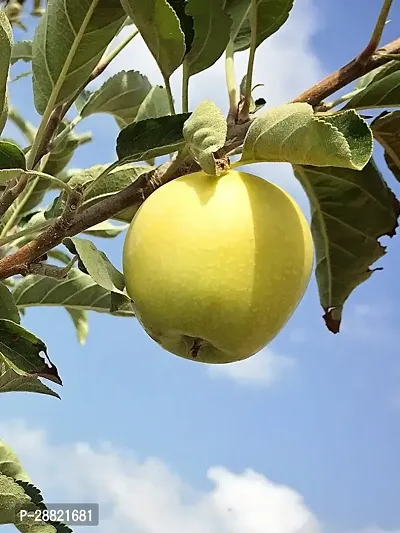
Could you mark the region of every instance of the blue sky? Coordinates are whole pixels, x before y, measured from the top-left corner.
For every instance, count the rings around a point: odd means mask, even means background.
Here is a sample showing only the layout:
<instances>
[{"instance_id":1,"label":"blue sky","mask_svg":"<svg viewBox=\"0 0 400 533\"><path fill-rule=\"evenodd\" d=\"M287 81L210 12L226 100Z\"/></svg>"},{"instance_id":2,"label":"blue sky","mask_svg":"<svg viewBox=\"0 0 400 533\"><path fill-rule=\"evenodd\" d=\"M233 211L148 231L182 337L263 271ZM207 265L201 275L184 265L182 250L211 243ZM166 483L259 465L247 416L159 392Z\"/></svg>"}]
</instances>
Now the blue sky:
<instances>
[{"instance_id":1,"label":"blue sky","mask_svg":"<svg viewBox=\"0 0 400 533\"><path fill-rule=\"evenodd\" d=\"M283 533L400 531L400 461L400 362L398 358L399 332L396 309L400 296L398 277L400 250L398 237L389 242L389 253L378 265L385 267L354 293L346 306L341 334L334 336L324 328L314 279L290 323L266 350L248 361L217 369L186 361L165 352L146 336L135 320L90 314L90 334L85 346L78 345L71 321L62 308L29 309L23 325L44 339L63 379L62 400L23 394L2 395L0 435L18 451L34 481L43 488L47 501L100 501L103 520L99 531L143 533L195 532L228 533ZM364 45L374 24L380 1L298 0L288 25L259 49L255 80L266 84L257 94L266 96L269 105L283 103L353 57ZM85 120L79 130L94 130L95 141L77 151L72 167L83 167L114 160L117 129L111 117L99 116ZM193 79L192 106L207 98L226 108L221 64ZM101 78L123 69L137 69L159 83L157 69L139 40ZM252 171L285 187L309 213L305 197L286 165L256 165ZM28 98L30 80L26 78L12 84L11 102L32 122L38 121ZM118 267L121 263L122 239L95 241ZM400 18L400 3L395 1L384 41L394 39ZM245 72L245 57L238 57L238 76ZM385 171L390 186L400 194L399 184ZM178 92L179 74L173 81Z\"/></svg>"}]
</instances>

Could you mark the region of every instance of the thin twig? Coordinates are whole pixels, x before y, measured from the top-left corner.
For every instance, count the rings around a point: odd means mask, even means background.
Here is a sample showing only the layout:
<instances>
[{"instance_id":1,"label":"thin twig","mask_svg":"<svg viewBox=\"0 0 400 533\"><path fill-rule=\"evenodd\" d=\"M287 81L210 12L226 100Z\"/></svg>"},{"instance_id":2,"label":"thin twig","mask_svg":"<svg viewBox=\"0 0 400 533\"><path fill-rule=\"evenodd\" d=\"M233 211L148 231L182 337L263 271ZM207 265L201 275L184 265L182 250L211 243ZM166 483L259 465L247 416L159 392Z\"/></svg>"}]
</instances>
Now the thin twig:
<instances>
[{"instance_id":1,"label":"thin twig","mask_svg":"<svg viewBox=\"0 0 400 533\"><path fill-rule=\"evenodd\" d=\"M5 190L2 194L0 198L0 219L6 213L9 208L17 198L21 194L25 188L28 182L28 174L23 174L22 176L11 181L7 186Z\"/></svg>"},{"instance_id":2,"label":"thin twig","mask_svg":"<svg viewBox=\"0 0 400 533\"><path fill-rule=\"evenodd\" d=\"M59 244L68 233L76 216L82 197L82 193L80 189L75 189L68 198L63 213L54 223L35 239L25 245L13 254L7 256L2 259L2 279L17 274L25 275L30 272L29 268L32 263L37 263L40 258L49 250Z\"/></svg>"},{"instance_id":3,"label":"thin twig","mask_svg":"<svg viewBox=\"0 0 400 533\"><path fill-rule=\"evenodd\" d=\"M376 51L379 46L389 13L393 0L384 0L383 4L381 9L373 32L370 41L358 57L357 61L361 63L366 63Z\"/></svg>"},{"instance_id":4,"label":"thin twig","mask_svg":"<svg viewBox=\"0 0 400 533\"><path fill-rule=\"evenodd\" d=\"M255 0L251 0L251 14L250 18L251 28L251 35L249 55L244 98L243 105L239 113L239 122L244 123L249 120L249 116L252 88L252 83L254 66L255 56L257 45L257 36L258 14L258 2Z\"/></svg>"}]
</instances>

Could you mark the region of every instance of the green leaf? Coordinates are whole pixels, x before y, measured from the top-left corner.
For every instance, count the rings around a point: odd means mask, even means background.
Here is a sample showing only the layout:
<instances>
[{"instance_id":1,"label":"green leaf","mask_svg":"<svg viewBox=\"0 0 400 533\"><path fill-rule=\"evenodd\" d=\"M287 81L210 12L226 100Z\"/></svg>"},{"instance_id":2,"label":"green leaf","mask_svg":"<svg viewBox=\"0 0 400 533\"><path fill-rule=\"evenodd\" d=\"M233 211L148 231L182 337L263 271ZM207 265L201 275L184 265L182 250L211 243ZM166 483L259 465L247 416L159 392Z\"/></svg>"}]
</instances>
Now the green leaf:
<instances>
[{"instance_id":1,"label":"green leaf","mask_svg":"<svg viewBox=\"0 0 400 533\"><path fill-rule=\"evenodd\" d=\"M238 34L243 24L248 23L248 19L250 11L251 4L251 0L226 0L225 5L225 11L231 19L232 23L230 32L232 41L235 42ZM246 37L246 42L248 40Z\"/></svg>"},{"instance_id":2,"label":"green leaf","mask_svg":"<svg viewBox=\"0 0 400 533\"><path fill-rule=\"evenodd\" d=\"M111 306L111 300L110 291L106 290L98 285L90 276L81 272L74 267L68 274L67 278L61 282L53 278L36 275L30 275L25 277L17 283L13 293L16 304L20 308L43 306L51 306L64 307L69 309L93 311L101 313L109 313ZM119 316L132 317L134 314L131 302L127 302L125 307L119 310L115 314ZM49 256L54 257L55 250L49 252Z\"/></svg>"},{"instance_id":3,"label":"green leaf","mask_svg":"<svg viewBox=\"0 0 400 533\"><path fill-rule=\"evenodd\" d=\"M47 8L36 29L32 50L33 82L35 106L39 114L43 114L51 97L53 106L64 102L71 98L83 83L87 80L109 45L123 24L126 17L119 0L53 0L48 3Z\"/></svg>"},{"instance_id":4,"label":"green leaf","mask_svg":"<svg viewBox=\"0 0 400 533\"><path fill-rule=\"evenodd\" d=\"M24 481L16 480L0 473L0 524L14 524L17 529L22 533L72 533L72 531L68 526L55 522L45 522L37 519L35 512L38 508L45 508L44 504L34 502L38 497L39 490L32 485ZM26 514L19 513L21 510L29 512Z\"/></svg>"},{"instance_id":5,"label":"green leaf","mask_svg":"<svg viewBox=\"0 0 400 533\"><path fill-rule=\"evenodd\" d=\"M371 84L384 78L388 75L399 70L399 63L396 61L391 61L381 66L376 68L358 79L357 83L355 85L355 89L360 89L358 90L364 89Z\"/></svg>"},{"instance_id":6,"label":"green leaf","mask_svg":"<svg viewBox=\"0 0 400 533\"><path fill-rule=\"evenodd\" d=\"M187 0L167 0L169 4L174 10L179 20L181 28L184 34L185 46L186 48L185 55L187 55L191 49L194 37L194 22L192 17L187 14L185 10L187 2Z\"/></svg>"},{"instance_id":7,"label":"green leaf","mask_svg":"<svg viewBox=\"0 0 400 533\"><path fill-rule=\"evenodd\" d=\"M21 509L26 507L30 503L30 499L26 494L23 488L12 478L2 474L0 474L0 524L15 524L18 519L18 511ZM38 532L42 533L42 531L38 528ZM48 533L53 533L50 529Z\"/></svg>"},{"instance_id":8,"label":"green leaf","mask_svg":"<svg viewBox=\"0 0 400 533\"><path fill-rule=\"evenodd\" d=\"M96 283L105 289L114 292L122 292L125 286L125 282L123 274L114 267L107 257L104 252L99 251L95 245L90 240L75 237L63 239L63 244L67 247L70 252L79 256L81 270L90 275Z\"/></svg>"},{"instance_id":9,"label":"green leaf","mask_svg":"<svg viewBox=\"0 0 400 533\"><path fill-rule=\"evenodd\" d=\"M203 101L195 110L185 124L183 130L184 139L193 155L205 172L212 175L218 175L215 159L213 154L225 144L227 133L227 123L225 118L219 108L213 102L207 101Z\"/></svg>"},{"instance_id":10,"label":"green leaf","mask_svg":"<svg viewBox=\"0 0 400 533\"><path fill-rule=\"evenodd\" d=\"M26 163L25 156L21 149L15 144L11 142L7 141L0 141L0 169L26 169Z\"/></svg>"},{"instance_id":11,"label":"green leaf","mask_svg":"<svg viewBox=\"0 0 400 533\"><path fill-rule=\"evenodd\" d=\"M116 225L109 221L104 221L84 231L84 233L97 237L102 238L112 238L118 236L121 232L126 231L127 225Z\"/></svg>"},{"instance_id":12,"label":"green leaf","mask_svg":"<svg viewBox=\"0 0 400 533\"><path fill-rule=\"evenodd\" d=\"M141 34L146 44L156 61L164 78L168 79L171 75L181 64L185 53L185 42L184 35L181 29L178 17L173 9L166 0L121 0L122 5L130 17Z\"/></svg>"},{"instance_id":13,"label":"green leaf","mask_svg":"<svg viewBox=\"0 0 400 533\"><path fill-rule=\"evenodd\" d=\"M17 480L17 482L24 490L31 500L30 508L37 509L49 509L43 501L43 497L40 490L34 485L25 481L21 481ZM71 529L62 522L49 520L44 525L46 533L51 530L46 529L52 527L51 531L54 531L54 533L73 533ZM23 529L20 528L22 532L26 531L32 533L41 532L43 529L37 529L37 520L33 519L26 521L24 518ZM31 530L31 522L34 522L33 527ZM18 528L18 523L15 524Z\"/></svg>"},{"instance_id":14,"label":"green leaf","mask_svg":"<svg viewBox=\"0 0 400 533\"><path fill-rule=\"evenodd\" d=\"M136 71L122 71L111 77L96 91L92 93L79 112L83 118L95 113L108 113L113 115L116 119L119 126L123 127L133 122L143 101L151 89L151 85L146 76L143 75Z\"/></svg>"},{"instance_id":15,"label":"green leaf","mask_svg":"<svg viewBox=\"0 0 400 533\"><path fill-rule=\"evenodd\" d=\"M185 59L185 67L188 77L196 74L212 66L221 56L226 48L230 38L231 19L223 10L225 0L188 0L186 7L186 13L194 19L194 39L190 50Z\"/></svg>"},{"instance_id":16,"label":"green leaf","mask_svg":"<svg viewBox=\"0 0 400 533\"><path fill-rule=\"evenodd\" d=\"M21 326L10 320L6 319L0 319L0 354L13 369L20 375L32 375L46 378L58 384L62 384L57 369L48 358L46 345L34 335ZM48 361L39 355L42 351Z\"/></svg>"},{"instance_id":17,"label":"green leaf","mask_svg":"<svg viewBox=\"0 0 400 533\"><path fill-rule=\"evenodd\" d=\"M135 121L137 122L152 118L156 118L164 116L170 115L170 109L168 97L168 94L165 88L160 86L156 86L151 89L142 102L137 112Z\"/></svg>"},{"instance_id":18,"label":"green leaf","mask_svg":"<svg viewBox=\"0 0 400 533\"><path fill-rule=\"evenodd\" d=\"M0 186L8 181L17 177L22 176L22 171L19 169L9 169L5 170L0 170Z\"/></svg>"},{"instance_id":19,"label":"green leaf","mask_svg":"<svg viewBox=\"0 0 400 533\"><path fill-rule=\"evenodd\" d=\"M256 45L257 47L280 28L287 20L293 5L293 0L257 0L257 30ZM235 52L244 50L250 47L251 31L250 19L251 13L251 0L227 0L225 10L231 17L233 22L232 26L231 37L234 41L234 46Z\"/></svg>"},{"instance_id":20,"label":"green leaf","mask_svg":"<svg viewBox=\"0 0 400 533\"><path fill-rule=\"evenodd\" d=\"M128 164L122 165L108 173L104 172L110 165L97 165L74 175L68 183L72 186L79 184L95 182L91 185L91 189L85 195L82 207L86 208L109 196L113 195L126 187L135 181L142 175L152 170L152 167L145 165L137 165ZM130 222L138 208L137 204L117 214L112 218L126 222Z\"/></svg>"},{"instance_id":21,"label":"green leaf","mask_svg":"<svg viewBox=\"0 0 400 533\"><path fill-rule=\"evenodd\" d=\"M37 377L28 375L20 375L4 363L0 364L0 393L13 392L30 392L52 396L60 399L60 396L54 391L40 381Z\"/></svg>"},{"instance_id":22,"label":"green leaf","mask_svg":"<svg viewBox=\"0 0 400 533\"><path fill-rule=\"evenodd\" d=\"M374 70L363 78L356 87L362 89L353 96L346 104L343 109L366 109L393 106L400 106L400 62L396 61L392 61L386 65Z\"/></svg>"},{"instance_id":23,"label":"green leaf","mask_svg":"<svg viewBox=\"0 0 400 533\"><path fill-rule=\"evenodd\" d=\"M0 134L3 129L7 118L7 110L8 106L7 99L7 86L13 41L12 33L12 29L8 19L4 11L0 8L0 48L1 52L0 57Z\"/></svg>"},{"instance_id":24,"label":"green leaf","mask_svg":"<svg viewBox=\"0 0 400 533\"><path fill-rule=\"evenodd\" d=\"M20 318L19 313L12 294L5 284L0 281L0 318L8 319L15 322L19 324L20 322Z\"/></svg>"},{"instance_id":25,"label":"green leaf","mask_svg":"<svg viewBox=\"0 0 400 533\"><path fill-rule=\"evenodd\" d=\"M391 113L386 112L379 116L372 122L371 126L375 139L381 144L385 151L384 154L385 161L395 177L400 181L400 138L399 134L400 130L400 111L396 111Z\"/></svg>"},{"instance_id":26,"label":"green leaf","mask_svg":"<svg viewBox=\"0 0 400 533\"><path fill-rule=\"evenodd\" d=\"M11 59L11 64L15 64L17 62L21 60L25 62L30 62L32 59L32 41L23 40L15 42L12 48Z\"/></svg>"},{"instance_id":27,"label":"green leaf","mask_svg":"<svg viewBox=\"0 0 400 533\"><path fill-rule=\"evenodd\" d=\"M183 128L185 122L189 117L190 113L184 113L175 115L149 119L133 123L122 129L117 138L117 152L119 159L129 158L130 161L143 161L150 158L168 154L176 151L184 145Z\"/></svg>"},{"instance_id":28,"label":"green leaf","mask_svg":"<svg viewBox=\"0 0 400 533\"><path fill-rule=\"evenodd\" d=\"M20 480L30 482L31 480L24 469L17 455L10 446L6 444L3 440L0 440L0 473L11 478L15 480Z\"/></svg>"},{"instance_id":29,"label":"green leaf","mask_svg":"<svg viewBox=\"0 0 400 533\"><path fill-rule=\"evenodd\" d=\"M339 112L333 115L315 115L311 106L305 103L293 103L271 109L258 117L251 125L244 141L243 154L240 163L245 163L262 161L269 162L288 162L294 164L321 166L332 166L361 170L369 160L372 153L373 140L372 133L366 122L354 111Z\"/></svg>"},{"instance_id":30,"label":"green leaf","mask_svg":"<svg viewBox=\"0 0 400 533\"><path fill-rule=\"evenodd\" d=\"M372 160L360 171L327 167L322 168L295 166L294 170L310 201L312 213L312 222L311 226L316 253L316 274L321 304L325 312L324 318L328 328L336 334L339 330L342 311L344 303L355 288L370 277L373 271L369 267L385 254L385 249L377 240L384 235L393 236L397 225L397 219L400 213L399 203L383 179Z\"/></svg>"},{"instance_id":31,"label":"green leaf","mask_svg":"<svg viewBox=\"0 0 400 533\"><path fill-rule=\"evenodd\" d=\"M66 308L66 310L69 314L75 326L78 340L81 345L84 345L89 332L88 323L88 314L86 310L82 310L72 309Z\"/></svg>"},{"instance_id":32,"label":"green leaf","mask_svg":"<svg viewBox=\"0 0 400 533\"><path fill-rule=\"evenodd\" d=\"M3 130L7 122L8 118L8 114L9 108L7 91L6 93L4 103L2 111L0 107L0 135Z\"/></svg>"}]
</instances>

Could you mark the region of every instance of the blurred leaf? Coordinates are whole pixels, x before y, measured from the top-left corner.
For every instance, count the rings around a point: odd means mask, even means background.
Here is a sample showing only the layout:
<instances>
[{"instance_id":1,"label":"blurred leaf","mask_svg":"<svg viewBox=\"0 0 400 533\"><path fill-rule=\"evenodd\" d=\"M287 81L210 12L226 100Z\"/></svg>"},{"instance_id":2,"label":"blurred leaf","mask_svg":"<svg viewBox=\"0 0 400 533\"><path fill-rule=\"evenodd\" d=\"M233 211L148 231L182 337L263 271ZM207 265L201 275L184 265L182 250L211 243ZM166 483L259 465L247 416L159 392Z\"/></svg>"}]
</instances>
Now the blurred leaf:
<instances>
[{"instance_id":1,"label":"blurred leaf","mask_svg":"<svg viewBox=\"0 0 400 533\"><path fill-rule=\"evenodd\" d=\"M2 132L7 118L7 110L8 106L7 99L7 86L13 41L12 32L12 28L6 15L2 9L0 9L0 51L1 49L0 58L0 133Z\"/></svg>"},{"instance_id":2,"label":"blurred leaf","mask_svg":"<svg viewBox=\"0 0 400 533\"><path fill-rule=\"evenodd\" d=\"M192 17L188 15L185 9L186 8L187 0L167 0L170 5L174 10L180 22L180 26L184 34L185 47L186 49L185 54L186 56L191 49L194 37L194 22Z\"/></svg>"},{"instance_id":3,"label":"blurred leaf","mask_svg":"<svg viewBox=\"0 0 400 533\"><path fill-rule=\"evenodd\" d=\"M148 93L142 102L137 112L135 121L137 122L148 119L152 118L156 118L168 115L170 115L170 110L167 91L164 87L158 86L154 86Z\"/></svg>"},{"instance_id":4,"label":"blurred leaf","mask_svg":"<svg viewBox=\"0 0 400 533\"><path fill-rule=\"evenodd\" d=\"M28 375L20 375L4 363L0 363L0 393L13 392L29 392L47 395L56 397L60 399L59 395L43 383L36 377ZM0 463L0 472L2 472L1 468L2 468Z\"/></svg>"},{"instance_id":5,"label":"blurred leaf","mask_svg":"<svg viewBox=\"0 0 400 533\"><path fill-rule=\"evenodd\" d=\"M63 523L56 521L49 520L44 523L38 525L37 518L27 520L24 518L23 522L19 524L16 522L16 527L20 529L24 533L52 533L50 532L59 533L73 533L71 529ZM49 509L43 501L43 497L39 489L34 485L25 481L16 480L17 482L24 490L31 500L31 504L29 505L29 509Z\"/></svg>"},{"instance_id":6,"label":"blurred leaf","mask_svg":"<svg viewBox=\"0 0 400 533\"><path fill-rule=\"evenodd\" d=\"M258 46L264 41L278 30L287 20L293 5L293 0L257 0L258 9L257 14L257 34L256 45ZM251 31L250 19L251 15L251 0L227 0L225 10L229 14L233 21L231 33L231 38L233 38L235 46L235 52L244 50L250 47Z\"/></svg>"},{"instance_id":7,"label":"blurred leaf","mask_svg":"<svg viewBox=\"0 0 400 533\"><path fill-rule=\"evenodd\" d=\"M131 161L143 161L150 158L168 154L178 150L184 144L183 133L183 127L185 122L189 117L190 113L184 113L175 115L149 119L133 123L122 129L117 138L117 153L120 160L127 158Z\"/></svg>"},{"instance_id":8,"label":"blurred leaf","mask_svg":"<svg viewBox=\"0 0 400 533\"><path fill-rule=\"evenodd\" d=\"M369 267L385 254L385 248L377 240L384 235L393 236L397 227L397 219L400 213L399 203L383 179L372 159L362 171L329 167L317 167L295 166L294 170L310 201L312 213L312 231L316 252L316 274L321 304L325 312L324 318L328 328L335 333L339 331L343 306L349 296L355 288L370 277L373 271Z\"/></svg>"},{"instance_id":9,"label":"blurred leaf","mask_svg":"<svg viewBox=\"0 0 400 533\"><path fill-rule=\"evenodd\" d=\"M69 164L77 148L82 144L91 140L91 134L86 134L88 133L77 135L74 131L68 132L68 134L57 147L52 150L43 171L51 175L57 175ZM68 122L64 121L59 127L57 133L61 133L68 126Z\"/></svg>"},{"instance_id":10,"label":"blurred leaf","mask_svg":"<svg viewBox=\"0 0 400 533\"><path fill-rule=\"evenodd\" d=\"M96 246L89 240L75 237L63 239L63 243L71 253L78 255L79 259L79 265L80 269L90 275L96 283L105 289L114 292L122 292L125 286L124 275L116 269L109 260L104 252L98 250Z\"/></svg>"},{"instance_id":11,"label":"blurred leaf","mask_svg":"<svg viewBox=\"0 0 400 533\"><path fill-rule=\"evenodd\" d=\"M0 473L16 480L20 480L30 482L31 480L27 474L14 450L2 440L0 440Z\"/></svg>"},{"instance_id":12,"label":"blurred leaf","mask_svg":"<svg viewBox=\"0 0 400 533\"><path fill-rule=\"evenodd\" d=\"M62 383L56 367L52 364L47 355L47 349L45 344L34 335L16 323L6 319L0 319L0 353L13 370L22 375L33 375L39 377L43 377L61 385ZM47 361L39 355L42 352L46 355Z\"/></svg>"},{"instance_id":13,"label":"blurred leaf","mask_svg":"<svg viewBox=\"0 0 400 533\"><path fill-rule=\"evenodd\" d=\"M60 262L64 264L69 264L72 258L69 254L57 248L47 252L48 257L51 258L55 259Z\"/></svg>"},{"instance_id":14,"label":"blurred leaf","mask_svg":"<svg viewBox=\"0 0 400 533\"><path fill-rule=\"evenodd\" d=\"M85 344L86 339L88 335L89 328L88 327L88 314L86 310L82 310L72 309L66 308L66 310L69 314L75 326L78 340L81 345Z\"/></svg>"},{"instance_id":15,"label":"blurred leaf","mask_svg":"<svg viewBox=\"0 0 400 533\"><path fill-rule=\"evenodd\" d=\"M0 169L26 169L26 163L25 156L21 149L15 144L8 141L0 141Z\"/></svg>"},{"instance_id":16,"label":"blurred leaf","mask_svg":"<svg viewBox=\"0 0 400 533\"><path fill-rule=\"evenodd\" d=\"M384 155L386 163L396 178L400 181L400 111L394 111L396 112L389 113L385 112L374 120L371 125L372 130L375 138L383 147L385 151Z\"/></svg>"},{"instance_id":17,"label":"blurred leaf","mask_svg":"<svg viewBox=\"0 0 400 533\"><path fill-rule=\"evenodd\" d=\"M400 62L396 61L392 61L381 67L374 70L359 80L356 88L362 89L347 102L343 109L365 109L400 105Z\"/></svg>"},{"instance_id":18,"label":"blurred leaf","mask_svg":"<svg viewBox=\"0 0 400 533\"><path fill-rule=\"evenodd\" d=\"M182 62L185 51L185 42L184 35L181 29L178 17L173 9L166 0L121 0L122 5L130 17L141 34L146 44L156 61L164 78L168 79L175 70L179 67Z\"/></svg>"},{"instance_id":19,"label":"blurred leaf","mask_svg":"<svg viewBox=\"0 0 400 533\"><path fill-rule=\"evenodd\" d=\"M19 324L20 322L20 318L19 313L12 294L3 282L0 281L0 318L8 319Z\"/></svg>"},{"instance_id":20,"label":"blurred leaf","mask_svg":"<svg viewBox=\"0 0 400 533\"><path fill-rule=\"evenodd\" d=\"M97 237L102 238L112 238L118 235L122 232L126 230L127 225L116 225L109 221L104 221L84 231L84 233Z\"/></svg>"},{"instance_id":21,"label":"blurred leaf","mask_svg":"<svg viewBox=\"0 0 400 533\"><path fill-rule=\"evenodd\" d=\"M45 508L44 504L38 506L34 501L40 491L32 485L24 481L16 480L0 473L0 524L14 524L17 529L22 533L72 533L72 531L68 526L55 522L46 522L39 520L35 512L38 508ZM28 513L21 515L20 510L28 511Z\"/></svg>"},{"instance_id":22,"label":"blurred leaf","mask_svg":"<svg viewBox=\"0 0 400 533\"><path fill-rule=\"evenodd\" d=\"M92 93L89 90L85 89L81 91L81 92L77 97L74 102L77 110L80 115L81 111L86 104L86 103L91 96Z\"/></svg>"},{"instance_id":23,"label":"blurred leaf","mask_svg":"<svg viewBox=\"0 0 400 533\"><path fill-rule=\"evenodd\" d=\"M26 276L22 280L18 282L13 292L15 301L19 308L42 306L57 306L71 309L93 311L103 313L109 313L111 306L111 302L110 291L106 290L95 283L93 279L88 275L81 272L74 267L68 274L67 278L61 282L53 278L35 275ZM127 305L114 314L119 316L132 317L134 314L131 303L127 301ZM49 252L49 256L55 257L54 250Z\"/></svg>"},{"instance_id":24,"label":"blurred leaf","mask_svg":"<svg viewBox=\"0 0 400 533\"><path fill-rule=\"evenodd\" d=\"M240 161L244 163L261 161L270 162L289 162L293 164L300 164L320 166L331 166L349 168L361 170L370 159L372 153L373 139L371 131L366 122L354 111L339 112L333 115L315 115L311 106L305 103L293 103L271 109L256 118L250 127L245 139L242 157Z\"/></svg>"},{"instance_id":25,"label":"blurred leaf","mask_svg":"<svg viewBox=\"0 0 400 533\"><path fill-rule=\"evenodd\" d=\"M102 199L118 192L126 187L135 181L143 174L152 170L152 167L145 165L137 165L127 164L119 167L106 174L103 173L110 165L96 165L86 170L80 172L76 172L69 182L72 187L78 184L95 182L89 191L85 195L84 201L82 207L86 208L96 203ZM115 219L126 222L131 221L138 206L133 206L112 217Z\"/></svg>"},{"instance_id":26,"label":"blurred leaf","mask_svg":"<svg viewBox=\"0 0 400 533\"><path fill-rule=\"evenodd\" d=\"M186 7L186 13L194 19L194 39L190 50L185 57L185 67L188 77L196 74L210 67L221 57L227 46L230 37L231 19L223 10L225 0L188 0Z\"/></svg>"},{"instance_id":27,"label":"blurred leaf","mask_svg":"<svg viewBox=\"0 0 400 533\"><path fill-rule=\"evenodd\" d=\"M126 126L134 121L141 104L151 89L151 85L147 78L136 71L122 71L111 77L96 91L91 94L86 102L81 108L80 113L83 118L95 113L108 113L113 115L120 127Z\"/></svg>"},{"instance_id":28,"label":"blurred leaf","mask_svg":"<svg viewBox=\"0 0 400 533\"><path fill-rule=\"evenodd\" d=\"M65 102L74 95L79 88L89 77L110 43L124 23L126 17L119 0L61 0L52 0L48 4L45 14L41 19L36 30L32 48L33 56L33 83L35 106L39 114L43 114L51 97L53 106Z\"/></svg>"},{"instance_id":29,"label":"blurred leaf","mask_svg":"<svg viewBox=\"0 0 400 533\"><path fill-rule=\"evenodd\" d=\"M15 524L18 517L18 510L30 504L30 498L25 493L24 489L12 478L0 473L0 524ZM42 533L39 527L38 529L38 533ZM50 529L47 533L54 533Z\"/></svg>"},{"instance_id":30,"label":"blurred leaf","mask_svg":"<svg viewBox=\"0 0 400 533\"><path fill-rule=\"evenodd\" d=\"M11 64L14 64L20 60L26 62L30 62L32 59L32 41L23 40L15 42L12 48L11 59Z\"/></svg>"},{"instance_id":31,"label":"blurred leaf","mask_svg":"<svg viewBox=\"0 0 400 533\"><path fill-rule=\"evenodd\" d=\"M204 101L196 108L190 117L186 122L183 129L183 133L185 140L188 145L190 150L204 171L209 174L214 175L218 174L215 160L213 154L225 144L227 133L227 123L225 118L219 108L212 102L208 101Z\"/></svg>"}]
</instances>

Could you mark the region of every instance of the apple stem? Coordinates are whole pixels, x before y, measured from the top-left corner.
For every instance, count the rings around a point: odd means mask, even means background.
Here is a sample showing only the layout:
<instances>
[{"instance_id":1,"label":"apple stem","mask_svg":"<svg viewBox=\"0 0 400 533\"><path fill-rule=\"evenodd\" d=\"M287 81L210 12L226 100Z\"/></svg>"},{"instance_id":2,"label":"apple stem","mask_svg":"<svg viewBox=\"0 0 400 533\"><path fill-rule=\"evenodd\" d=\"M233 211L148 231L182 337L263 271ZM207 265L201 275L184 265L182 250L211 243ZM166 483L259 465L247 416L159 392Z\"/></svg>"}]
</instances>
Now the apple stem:
<instances>
[{"instance_id":1,"label":"apple stem","mask_svg":"<svg viewBox=\"0 0 400 533\"><path fill-rule=\"evenodd\" d=\"M200 349L204 344L204 340L200 338L195 338L191 347L189 351L189 353L192 358L196 358L198 354Z\"/></svg>"}]
</instances>

